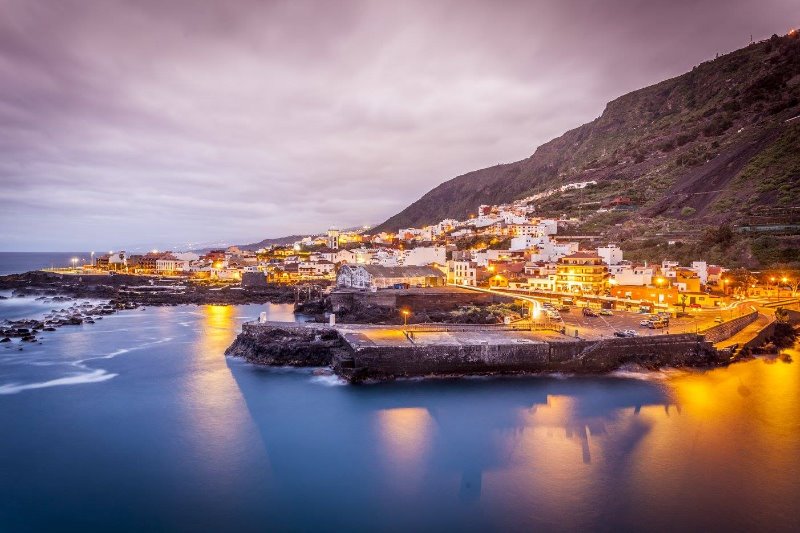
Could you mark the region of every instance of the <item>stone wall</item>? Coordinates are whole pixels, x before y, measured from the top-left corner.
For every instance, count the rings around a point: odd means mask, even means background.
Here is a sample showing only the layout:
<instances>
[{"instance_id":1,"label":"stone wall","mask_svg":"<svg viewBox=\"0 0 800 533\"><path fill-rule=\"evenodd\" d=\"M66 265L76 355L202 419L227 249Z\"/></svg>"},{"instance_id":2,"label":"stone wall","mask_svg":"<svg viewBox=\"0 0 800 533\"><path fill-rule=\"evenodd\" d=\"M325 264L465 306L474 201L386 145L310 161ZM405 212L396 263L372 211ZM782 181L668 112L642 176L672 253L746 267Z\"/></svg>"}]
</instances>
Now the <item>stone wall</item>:
<instances>
[{"instance_id":1,"label":"stone wall","mask_svg":"<svg viewBox=\"0 0 800 533\"><path fill-rule=\"evenodd\" d=\"M753 311L752 313L727 321L707 329L701 332L708 342L717 343L725 340L731 337L759 318L758 317L758 311Z\"/></svg>"},{"instance_id":2,"label":"stone wall","mask_svg":"<svg viewBox=\"0 0 800 533\"><path fill-rule=\"evenodd\" d=\"M240 356L253 363L271 365L316 366L331 365L336 373L354 382L370 379L389 379L397 377L440 375L466 375L551 372L592 373L608 372L626 364L635 364L648 368L658 368L666 366L709 366L721 363L720 355L702 335L688 334L625 338L612 338L595 341L564 339L502 344L404 344L393 346L350 343L340 331L323 324L295 323L248 323L243 325L243 331L226 351L226 355Z\"/></svg>"},{"instance_id":3,"label":"stone wall","mask_svg":"<svg viewBox=\"0 0 800 533\"><path fill-rule=\"evenodd\" d=\"M576 340L494 345L439 345L365 346L354 349L347 355L347 368L334 362L334 370L352 381L433 375L465 375L507 373L565 372L576 373L589 373L608 372L626 364L635 364L649 368L658 368L666 366L708 366L720 363L717 351L700 336L692 334L630 338L618 338L595 341Z\"/></svg>"}]
</instances>

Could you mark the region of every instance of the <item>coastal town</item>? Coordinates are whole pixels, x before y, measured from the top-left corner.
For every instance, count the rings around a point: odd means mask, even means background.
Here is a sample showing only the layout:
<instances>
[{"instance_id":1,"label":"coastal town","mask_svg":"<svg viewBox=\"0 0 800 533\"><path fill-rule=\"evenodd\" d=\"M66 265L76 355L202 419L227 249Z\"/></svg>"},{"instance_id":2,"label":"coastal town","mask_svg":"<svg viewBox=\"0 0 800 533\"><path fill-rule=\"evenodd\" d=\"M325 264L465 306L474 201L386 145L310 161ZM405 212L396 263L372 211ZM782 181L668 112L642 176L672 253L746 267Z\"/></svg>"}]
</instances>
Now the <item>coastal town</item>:
<instances>
[{"instance_id":1,"label":"coastal town","mask_svg":"<svg viewBox=\"0 0 800 533\"><path fill-rule=\"evenodd\" d=\"M573 218L537 218L535 204L554 190L502 205L481 205L465 220L445 219L434 225L371 234L369 227L341 230L333 226L322 234L307 236L287 244L277 244L252 250L234 246L202 252L151 251L144 254L129 254L123 251L94 255L89 262L74 259L68 272L150 275L237 284L245 286L315 284L368 292L447 286L486 288L556 298L570 306L580 298L586 307L601 309L617 308L647 312L721 308L738 299L754 298L795 299L800 281L790 272L754 272L706 263L701 257L685 265L666 257L657 265L626 260L622 249L614 242L598 242L598 236L576 235L571 230L579 221ZM592 181L565 185L557 190L586 188ZM610 209L624 208L624 198Z\"/></svg>"}]
</instances>

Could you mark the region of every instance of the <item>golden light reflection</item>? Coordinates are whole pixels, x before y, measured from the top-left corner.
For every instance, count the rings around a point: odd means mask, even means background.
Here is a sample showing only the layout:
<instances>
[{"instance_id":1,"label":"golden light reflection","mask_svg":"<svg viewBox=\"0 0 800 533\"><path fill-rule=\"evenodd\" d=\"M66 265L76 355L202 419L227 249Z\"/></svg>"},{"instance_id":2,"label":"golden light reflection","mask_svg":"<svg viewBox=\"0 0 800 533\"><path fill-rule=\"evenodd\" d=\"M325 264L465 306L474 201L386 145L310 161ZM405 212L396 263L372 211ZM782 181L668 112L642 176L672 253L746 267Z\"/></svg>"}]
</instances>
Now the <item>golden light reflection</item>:
<instances>
[{"instance_id":1,"label":"golden light reflection","mask_svg":"<svg viewBox=\"0 0 800 533\"><path fill-rule=\"evenodd\" d=\"M189 352L193 358L190 364L194 367L188 372L183 395L186 412L186 423L192 426L192 434L198 436L188 445L197 449L190 450L205 457L214 472L216 483L235 486L236 480L231 477L248 447L254 442L252 435L257 434L245 401L226 361L224 351L235 338L237 327L235 306L207 305L200 308L202 316L196 342Z\"/></svg>"},{"instance_id":2,"label":"golden light reflection","mask_svg":"<svg viewBox=\"0 0 800 533\"><path fill-rule=\"evenodd\" d=\"M384 457L396 480L404 481L408 489L413 481L420 481L426 456L430 450L434 425L434 421L426 408L409 408L386 409L378 411L376 415L376 420Z\"/></svg>"},{"instance_id":3,"label":"golden light reflection","mask_svg":"<svg viewBox=\"0 0 800 533\"><path fill-rule=\"evenodd\" d=\"M800 388L800 366L768 358L759 358L754 360L704 372L687 372L668 380L665 384L678 409L667 412L652 409L642 410L639 417L652 423L650 434L643 443L651 460L638 463L632 471L631 483L634 491L648 501L654 501L657 494L690 492L701 508L710 504L715 494L719 496L720 480L737 480L730 483L753 487L776 498L792 490L793 477L784 474L794 468L797 449L797 436L800 432L800 404L797 399Z\"/></svg>"}]
</instances>

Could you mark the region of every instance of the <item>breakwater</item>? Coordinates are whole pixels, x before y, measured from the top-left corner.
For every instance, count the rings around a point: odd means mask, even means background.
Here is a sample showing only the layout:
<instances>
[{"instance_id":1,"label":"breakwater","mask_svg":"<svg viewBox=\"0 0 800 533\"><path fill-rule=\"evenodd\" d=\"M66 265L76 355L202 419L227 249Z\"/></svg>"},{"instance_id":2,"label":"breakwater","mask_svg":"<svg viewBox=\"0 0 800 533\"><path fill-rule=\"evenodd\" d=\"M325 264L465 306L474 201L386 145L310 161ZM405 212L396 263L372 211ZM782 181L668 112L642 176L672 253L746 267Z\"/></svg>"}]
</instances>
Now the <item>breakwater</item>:
<instances>
[{"instance_id":1,"label":"breakwater","mask_svg":"<svg viewBox=\"0 0 800 533\"><path fill-rule=\"evenodd\" d=\"M418 376L535 373L549 372L598 373L611 371L627 364L634 364L653 369L664 367L712 366L727 363L728 357L717 351L703 335L687 334L593 340L575 339L549 332L482 332L410 333L402 329L380 326L328 325L300 323L253 323L243 324L243 331L226 351L226 355L239 356L255 363L274 365L315 366L330 366L335 373L353 382Z\"/></svg>"}]
</instances>

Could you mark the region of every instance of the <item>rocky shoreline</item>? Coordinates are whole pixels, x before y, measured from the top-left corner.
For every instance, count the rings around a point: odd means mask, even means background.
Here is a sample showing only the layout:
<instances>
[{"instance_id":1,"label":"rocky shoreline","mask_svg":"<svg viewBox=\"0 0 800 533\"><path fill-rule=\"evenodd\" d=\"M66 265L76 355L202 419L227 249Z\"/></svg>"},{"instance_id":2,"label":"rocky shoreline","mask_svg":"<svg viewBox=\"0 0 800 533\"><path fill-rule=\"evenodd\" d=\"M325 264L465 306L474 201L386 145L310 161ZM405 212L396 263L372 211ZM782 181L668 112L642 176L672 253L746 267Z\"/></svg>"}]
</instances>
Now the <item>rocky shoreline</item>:
<instances>
[{"instance_id":1,"label":"rocky shoreline","mask_svg":"<svg viewBox=\"0 0 800 533\"><path fill-rule=\"evenodd\" d=\"M203 305L237 305L267 303L292 303L294 299L294 287L275 285L253 287L243 287L226 284L132 275L68 275L37 271L21 274L0 276L0 291L11 291L11 298L33 297L40 302L59 304L72 303L68 306L53 308L41 319L30 318L0 321L0 343L8 343L15 338L27 343L39 342L37 335L65 326L90 324L120 310L131 310L146 306Z\"/></svg>"},{"instance_id":2,"label":"rocky shoreline","mask_svg":"<svg viewBox=\"0 0 800 533\"><path fill-rule=\"evenodd\" d=\"M294 287L283 285L269 285L254 287L243 287L237 284L196 281L173 278L160 278L149 276L121 274L115 275L68 275L37 271L21 274L0 276L0 290L12 290L12 297L25 296L69 297L80 299L88 298L112 301L114 305L118 303L152 306L192 304L203 305L207 304L236 305L260 303L294 303L295 293Z\"/></svg>"},{"instance_id":3,"label":"rocky shoreline","mask_svg":"<svg viewBox=\"0 0 800 533\"><path fill-rule=\"evenodd\" d=\"M18 338L23 342L33 343L40 340L36 336L42 332L51 332L63 326L73 326L85 324L92 324L106 316L124 309L136 309L138 305L131 303L112 302L98 304L85 301L81 303L74 303L66 308L54 309L47 313L42 320L32 319L7 320L0 322L0 343L8 343L14 338ZM48 303L57 303L72 300L72 298L61 296L55 297L40 297L36 300Z\"/></svg>"}]
</instances>

